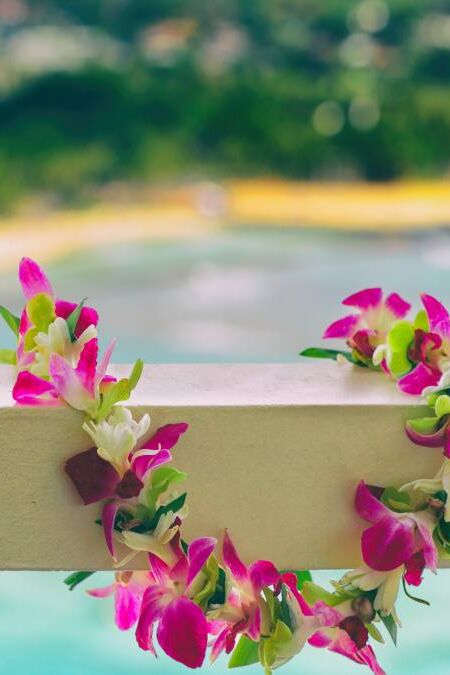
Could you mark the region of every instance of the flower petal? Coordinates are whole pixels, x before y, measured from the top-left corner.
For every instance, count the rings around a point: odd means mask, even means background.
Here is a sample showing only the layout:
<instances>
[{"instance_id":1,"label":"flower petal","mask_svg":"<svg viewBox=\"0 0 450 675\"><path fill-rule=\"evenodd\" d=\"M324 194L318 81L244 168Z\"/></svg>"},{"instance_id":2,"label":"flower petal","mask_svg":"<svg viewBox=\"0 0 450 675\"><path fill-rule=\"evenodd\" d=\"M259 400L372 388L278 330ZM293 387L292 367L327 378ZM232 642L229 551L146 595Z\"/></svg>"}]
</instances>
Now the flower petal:
<instances>
[{"instance_id":1,"label":"flower petal","mask_svg":"<svg viewBox=\"0 0 450 675\"><path fill-rule=\"evenodd\" d=\"M98 343L97 338L93 338L86 343L82 349L76 370L76 372L84 388L93 400L95 397L96 373L98 353Z\"/></svg>"},{"instance_id":2,"label":"flower petal","mask_svg":"<svg viewBox=\"0 0 450 675\"><path fill-rule=\"evenodd\" d=\"M172 455L170 451L166 449L164 449L157 452L150 451L146 454L145 450L140 450L134 453L131 463L132 468L137 477L142 481L147 472L163 464L170 462L172 459Z\"/></svg>"},{"instance_id":3,"label":"flower petal","mask_svg":"<svg viewBox=\"0 0 450 675\"><path fill-rule=\"evenodd\" d=\"M96 310L91 307L83 306L75 328L75 337L79 338L85 329L92 325L97 327L99 318ZM76 308L77 304L69 301L61 300L57 300L55 304L55 310L56 316L65 319L67 319Z\"/></svg>"},{"instance_id":4,"label":"flower petal","mask_svg":"<svg viewBox=\"0 0 450 675\"><path fill-rule=\"evenodd\" d=\"M123 499L130 499L139 495L143 487L143 483L136 475L133 470L128 470L124 475L116 487L116 494Z\"/></svg>"},{"instance_id":5,"label":"flower petal","mask_svg":"<svg viewBox=\"0 0 450 675\"><path fill-rule=\"evenodd\" d=\"M135 624L138 619L141 605L141 597L132 591L128 586L118 583L116 587L115 600L115 623L120 630L128 630Z\"/></svg>"},{"instance_id":6,"label":"flower petal","mask_svg":"<svg viewBox=\"0 0 450 675\"><path fill-rule=\"evenodd\" d=\"M426 447L444 447L446 436L446 426L443 426L429 433L425 433L417 429L414 423L414 420L408 420L405 425L406 436L414 443Z\"/></svg>"},{"instance_id":7,"label":"flower petal","mask_svg":"<svg viewBox=\"0 0 450 675\"><path fill-rule=\"evenodd\" d=\"M255 606L253 612L250 616L248 622L245 632L249 638L255 641L255 642L259 642L261 635L261 627L262 621L261 610L259 606Z\"/></svg>"},{"instance_id":8,"label":"flower petal","mask_svg":"<svg viewBox=\"0 0 450 675\"><path fill-rule=\"evenodd\" d=\"M237 553L233 543L226 530L225 530L223 542L223 547L222 554L224 563L233 578L239 583L243 582L248 579L248 569L240 559Z\"/></svg>"},{"instance_id":9,"label":"flower petal","mask_svg":"<svg viewBox=\"0 0 450 675\"><path fill-rule=\"evenodd\" d=\"M105 598L110 596L114 593L116 588L116 584L114 583L108 586L99 588L87 590L88 595L98 598Z\"/></svg>"},{"instance_id":10,"label":"flower petal","mask_svg":"<svg viewBox=\"0 0 450 675\"><path fill-rule=\"evenodd\" d=\"M209 537L205 537L194 540L190 543L187 554L189 566L186 582L186 586L189 586L202 569L213 552L217 541L215 538Z\"/></svg>"},{"instance_id":11,"label":"flower petal","mask_svg":"<svg viewBox=\"0 0 450 675\"><path fill-rule=\"evenodd\" d=\"M157 582L162 585L165 585L170 575L170 569L166 562L156 555L150 552L149 552L148 556L152 573Z\"/></svg>"},{"instance_id":12,"label":"flower petal","mask_svg":"<svg viewBox=\"0 0 450 675\"><path fill-rule=\"evenodd\" d=\"M19 278L25 298L28 300L32 298L36 295L42 293L49 295L50 297L54 297L54 293L51 284L43 271L37 263L29 258L24 258L20 261L19 268Z\"/></svg>"},{"instance_id":13,"label":"flower petal","mask_svg":"<svg viewBox=\"0 0 450 675\"><path fill-rule=\"evenodd\" d=\"M395 317L400 319L405 317L411 308L411 305L402 298L396 293L392 293L385 299L385 305L387 308Z\"/></svg>"},{"instance_id":14,"label":"flower petal","mask_svg":"<svg viewBox=\"0 0 450 675\"><path fill-rule=\"evenodd\" d=\"M114 349L116 344L116 340L114 338L108 345L97 369L96 379L97 385L105 379L108 366Z\"/></svg>"},{"instance_id":15,"label":"flower petal","mask_svg":"<svg viewBox=\"0 0 450 675\"><path fill-rule=\"evenodd\" d=\"M144 449L152 449L156 450L161 449L171 449L178 441L180 436L186 432L189 425L183 422L182 423L168 424L158 428L154 435L147 441L146 441L142 447Z\"/></svg>"},{"instance_id":16,"label":"flower petal","mask_svg":"<svg viewBox=\"0 0 450 675\"><path fill-rule=\"evenodd\" d=\"M206 619L200 607L185 597L180 597L173 600L165 609L159 623L157 634L159 644L169 657L191 668L198 668L202 666L206 654L208 626Z\"/></svg>"},{"instance_id":17,"label":"flower petal","mask_svg":"<svg viewBox=\"0 0 450 675\"><path fill-rule=\"evenodd\" d=\"M405 570L404 577L407 584L415 586L419 586L422 581L422 575L425 568L425 557L423 551L419 551L406 561L405 566Z\"/></svg>"},{"instance_id":18,"label":"flower petal","mask_svg":"<svg viewBox=\"0 0 450 675\"><path fill-rule=\"evenodd\" d=\"M382 288L369 288L357 292L349 296L342 301L343 305L357 308L361 310L365 310L379 306L382 300Z\"/></svg>"},{"instance_id":19,"label":"flower petal","mask_svg":"<svg viewBox=\"0 0 450 675\"><path fill-rule=\"evenodd\" d=\"M116 559L113 536L115 520L121 503L113 500L112 502L108 502L103 506L101 519L105 539L108 550L115 561Z\"/></svg>"},{"instance_id":20,"label":"flower petal","mask_svg":"<svg viewBox=\"0 0 450 675\"><path fill-rule=\"evenodd\" d=\"M429 386L435 386L438 382L440 378L440 373L432 369L423 363L419 363L415 368L398 380L398 387L402 392L413 395L420 395L425 388Z\"/></svg>"},{"instance_id":21,"label":"flower petal","mask_svg":"<svg viewBox=\"0 0 450 675\"><path fill-rule=\"evenodd\" d=\"M255 590L258 592L264 587L277 585L280 580L280 574L271 561L260 560L252 564L248 569L250 579Z\"/></svg>"},{"instance_id":22,"label":"flower petal","mask_svg":"<svg viewBox=\"0 0 450 675\"><path fill-rule=\"evenodd\" d=\"M12 391L13 400L22 405L59 405L62 403L58 400L56 391L51 383L35 375L28 371L20 371L18 375Z\"/></svg>"},{"instance_id":23,"label":"flower petal","mask_svg":"<svg viewBox=\"0 0 450 675\"><path fill-rule=\"evenodd\" d=\"M421 299L427 314L429 321L431 330L441 321L445 319L449 318L449 314L446 308L436 299L432 296L427 294L421 294Z\"/></svg>"},{"instance_id":24,"label":"flower petal","mask_svg":"<svg viewBox=\"0 0 450 675\"><path fill-rule=\"evenodd\" d=\"M54 386L56 390L63 400L67 402L70 406L78 410L85 410L91 399L77 374L63 357L55 353L50 356L49 365L49 370Z\"/></svg>"},{"instance_id":25,"label":"flower petal","mask_svg":"<svg viewBox=\"0 0 450 675\"><path fill-rule=\"evenodd\" d=\"M365 563L375 570L384 571L392 570L404 563L410 558L414 551L414 540L415 522L409 518L397 518L389 514L374 525L363 532L361 541L363 558Z\"/></svg>"},{"instance_id":26,"label":"flower petal","mask_svg":"<svg viewBox=\"0 0 450 675\"><path fill-rule=\"evenodd\" d=\"M426 567L436 573L438 562L438 553L433 537L433 530L435 526L435 523L427 523L425 519L427 515L419 513L415 516L415 520L422 542L422 550L424 557Z\"/></svg>"},{"instance_id":27,"label":"flower petal","mask_svg":"<svg viewBox=\"0 0 450 675\"><path fill-rule=\"evenodd\" d=\"M66 461L65 470L71 479L78 493L86 505L110 498L114 496L116 487L121 478L111 464L102 459L97 452L97 448L94 447L89 450L79 453Z\"/></svg>"},{"instance_id":28,"label":"flower petal","mask_svg":"<svg viewBox=\"0 0 450 675\"><path fill-rule=\"evenodd\" d=\"M349 338L354 332L359 322L359 317L356 315L348 315L334 322L327 327L323 335L323 339L336 338Z\"/></svg>"},{"instance_id":29,"label":"flower petal","mask_svg":"<svg viewBox=\"0 0 450 675\"><path fill-rule=\"evenodd\" d=\"M355 497L355 507L360 517L372 523L376 523L382 518L389 515L390 513L389 509L380 501L374 493L376 489L374 486L369 486L362 480L358 485Z\"/></svg>"},{"instance_id":30,"label":"flower petal","mask_svg":"<svg viewBox=\"0 0 450 675\"><path fill-rule=\"evenodd\" d=\"M152 638L153 626L156 621L160 618L166 605L167 594L164 588L154 584L146 589L143 596L142 601L139 619L135 634L138 645L142 649L150 652L155 655L155 651Z\"/></svg>"}]
</instances>

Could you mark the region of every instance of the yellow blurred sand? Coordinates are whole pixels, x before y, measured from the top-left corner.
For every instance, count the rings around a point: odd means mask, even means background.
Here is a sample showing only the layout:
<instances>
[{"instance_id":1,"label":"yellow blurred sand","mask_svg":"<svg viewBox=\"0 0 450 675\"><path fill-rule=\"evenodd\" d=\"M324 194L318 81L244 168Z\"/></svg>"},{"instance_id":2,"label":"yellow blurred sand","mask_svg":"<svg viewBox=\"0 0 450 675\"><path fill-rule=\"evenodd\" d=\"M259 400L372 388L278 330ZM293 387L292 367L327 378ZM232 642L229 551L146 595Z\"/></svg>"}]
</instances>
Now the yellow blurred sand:
<instances>
[{"instance_id":1,"label":"yellow blurred sand","mask_svg":"<svg viewBox=\"0 0 450 675\"><path fill-rule=\"evenodd\" d=\"M0 220L0 263L3 269L13 266L24 252L42 261L61 257L75 251L93 248L107 244L149 240L200 237L212 231L239 226L326 228L335 230L396 232L450 226L450 181L412 182L385 184L351 184L290 182L279 180L250 180L246 181L231 181L220 186L206 183L150 192L147 198L131 203L104 203L81 210L48 211L42 214L16 216Z\"/></svg>"}]
</instances>

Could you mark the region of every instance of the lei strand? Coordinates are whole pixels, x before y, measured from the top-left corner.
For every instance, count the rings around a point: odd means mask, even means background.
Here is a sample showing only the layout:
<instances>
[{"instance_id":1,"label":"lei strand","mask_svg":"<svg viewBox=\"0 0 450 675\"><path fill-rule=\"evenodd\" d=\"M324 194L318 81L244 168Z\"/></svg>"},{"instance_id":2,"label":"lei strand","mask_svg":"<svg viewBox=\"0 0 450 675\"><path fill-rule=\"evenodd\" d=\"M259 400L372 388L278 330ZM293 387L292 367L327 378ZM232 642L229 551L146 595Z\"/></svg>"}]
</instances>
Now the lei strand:
<instances>
[{"instance_id":1,"label":"lei strand","mask_svg":"<svg viewBox=\"0 0 450 675\"><path fill-rule=\"evenodd\" d=\"M99 362L97 337L98 315L94 308L57 298L46 275L34 261L24 258L19 265L19 279L27 302L19 318L0 305L0 313L17 338L16 350L0 350L0 362L16 365L17 377L11 394L18 405L53 406L67 405L85 414L83 429L93 442L93 447L70 458L64 468L84 504L100 503L104 539L117 571L112 585L87 591L92 597L115 596L115 622L121 631L134 627L138 647L156 655L153 634L162 650L176 661L194 669L203 665L208 648L211 662L223 652L230 654L230 668L260 662L267 675L299 653L306 644L336 652L370 668L377 675L384 675L370 643L384 642L380 628L386 630L396 644L399 621L395 607L400 584L410 599L425 603L411 594L407 587L420 586L425 568L435 572L439 559L450 558L450 403L450 317L446 309L430 295L422 295L423 308L412 321L405 318L411 306L395 293L384 298L380 288L362 290L342 302L356 311L328 326L323 337L345 339L350 350L306 349L301 355L350 363L387 373L404 393L422 396L432 411L429 416L406 422L406 433L415 444L444 449L444 461L436 476L397 487L372 486L361 481L356 490L355 505L357 513L370 524L361 538L362 565L332 583L332 592L313 583L309 572L279 571L272 562L260 560L247 565L241 560L227 530L219 547L215 538L203 537L187 543L182 536L183 522L187 515L186 494L181 487L187 475L173 467L171 451L189 427L185 422L168 424L150 433L150 416L145 414L137 421L125 405L142 374L143 361L137 360L129 377L118 380L106 373L114 344L110 344ZM139 554L145 553L149 568L144 571L122 571ZM65 581L71 590L94 572L74 572Z\"/></svg>"}]
</instances>

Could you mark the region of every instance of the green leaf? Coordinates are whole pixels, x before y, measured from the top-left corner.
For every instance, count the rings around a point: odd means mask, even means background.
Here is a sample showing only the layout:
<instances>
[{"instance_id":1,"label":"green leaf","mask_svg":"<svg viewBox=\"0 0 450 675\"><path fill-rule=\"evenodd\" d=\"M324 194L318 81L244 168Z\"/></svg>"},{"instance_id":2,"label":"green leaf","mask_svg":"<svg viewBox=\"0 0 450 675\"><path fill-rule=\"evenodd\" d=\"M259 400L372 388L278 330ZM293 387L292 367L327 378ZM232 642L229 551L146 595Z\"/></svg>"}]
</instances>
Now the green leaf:
<instances>
[{"instance_id":1,"label":"green leaf","mask_svg":"<svg viewBox=\"0 0 450 675\"><path fill-rule=\"evenodd\" d=\"M183 493L183 494L177 497L167 504L162 506L158 508L155 514L152 518L148 523L143 525L144 529L140 531L138 527L133 531L151 532L155 530L158 524L160 518L170 512L175 514L182 509L186 501L187 493Z\"/></svg>"},{"instance_id":2,"label":"green leaf","mask_svg":"<svg viewBox=\"0 0 450 675\"><path fill-rule=\"evenodd\" d=\"M406 492L401 492L393 487L387 487L383 492L381 496L381 501L387 506L398 512L403 513L412 511L411 500L410 495Z\"/></svg>"},{"instance_id":3,"label":"green leaf","mask_svg":"<svg viewBox=\"0 0 450 675\"><path fill-rule=\"evenodd\" d=\"M14 350L8 349L0 349L0 364L2 364L15 365L17 361L16 353Z\"/></svg>"},{"instance_id":4,"label":"green leaf","mask_svg":"<svg viewBox=\"0 0 450 675\"><path fill-rule=\"evenodd\" d=\"M259 662L258 644L243 634L238 643L234 649L228 664L228 668L236 668L251 665Z\"/></svg>"},{"instance_id":5,"label":"green leaf","mask_svg":"<svg viewBox=\"0 0 450 675\"><path fill-rule=\"evenodd\" d=\"M130 396L130 387L128 379L124 378L108 386L102 395L101 405L96 416L96 420L99 421L106 418L115 404L121 402L128 400Z\"/></svg>"},{"instance_id":6,"label":"green leaf","mask_svg":"<svg viewBox=\"0 0 450 675\"><path fill-rule=\"evenodd\" d=\"M309 570L301 570L292 572L296 575L297 579L297 586L299 590L301 590L305 582L312 582L312 576Z\"/></svg>"},{"instance_id":7,"label":"green leaf","mask_svg":"<svg viewBox=\"0 0 450 675\"><path fill-rule=\"evenodd\" d=\"M288 626L291 631L292 629L292 622L291 615L287 601L287 592L286 588L283 584L281 590L280 614L280 618L283 623Z\"/></svg>"},{"instance_id":8,"label":"green leaf","mask_svg":"<svg viewBox=\"0 0 450 675\"><path fill-rule=\"evenodd\" d=\"M308 603L313 604L318 601L321 600L330 606L336 606L347 599L355 597L351 594L340 592L331 593L315 583L308 581L304 581L302 588L302 593Z\"/></svg>"},{"instance_id":9,"label":"green leaf","mask_svg":"<svg viewBox=\"0 0 450 675\"><path fill-rule=\"evenodd\" d=\"M82 309L84 305L88 298L84 298L77 306L72 312L66 320L72 342L76 341L75 331Z\"/></svg>"},{"instance_id":10,"label":"green leaf","mask_svg":"<svg viewBox=\"0 0 450 675\"><path fill-rule=\"evenodd\" d=\"M186 479L187 474L170 466L165 466L157 469L151 474L151 481L149 489L145 492L145 498L148 505L152 506L156 505L158 498L172 485L181 482Z\"/></svg>"},{"instance_id":11,"label":"green leaf","mask_svg":"<svg viewBox=\"0 0 450 675\"><path fill-rule=\"evenodd\" d=\"M3 319L7 325L12 331L17 338L19 334L20 319L9 311L8 309L0 305L0 315Z\"/></svg>"},{"instance_id":12,"label":"green leaf","mask_svg":"<svg viewBox=\"0 0 450 675\"><path fill-rule=\"evenodd\" d=\"M64 579L64 583L68 586L70 591L74 590L75 587L94 574L96 572L90 571L78 571L71 574L66 578Z\"/></svg>"},{"instance_id":13,"label":"green leaf","mask_svg":"<svg viewBox=\"0 0 450 675\"><path fill-rule=\"evenodd\" d=\"M218 575L218 579L215 590L213 594L209 599L209 606L218 605L222 605L225 603L226 595L226 575L224 570L219 566Z\"/></svg>"},{"instance_id":14,"label":"green leaf","mask_svg":"<svg viewBox=\"0 0 450 675\"><path fill-rule=\"evenodd\" d=\"M300 356L321 359L327 359L336 360L339 355L343 356L346 359L351 363L355 363L355 360L350 352L346 351L312 347L306 349L299 353Z\"/></svg>"},{"instance_id":15,"label":"green leaf","mask_svg":"<svg viewBox=\"0 0 450 675\"><path fill-rule=\"evenodd\" d=\"M53 299L48 295L44 293L39 293L29 300L27 304L27 314L34 327L39 331L47 332L49 325L56 319L54 303Z\"/></svg>"},{"instance_id":16,"label":"green leaf","mask_svg":"<svg viewBox=\"0 0 450 675\"><path fill-rule=\"evenodd\" d=\"M136 387L141 377L143 371L144 363L142 359L138 359L135 363L133 367L132 371L129 377L129 385L131 391Z\"/></svg>"},{"instance_id":17,"label":"green leaf","mask_svg":"<svg viewBox=\"0 0 450 675\"><path fill-rule=\"evenodd\" d=\"M420 604L427 605L425 606L430 606L430 602L424 599L419 598L413 595L408 591L404 577L402 575L402 582L404 591L407 597L412 600Z\"/></svg>"},{"instance_id":18,"label":"green leaf","mask_svg":"<svg viewBox=\"0 0 450 675\"><path fill-rule=\"evenodd\" d=\"M384 639L381 634L377 627L372 623L367 623L369 624L365 624L365 626L370 636L376 641L383 644L385 643Z\"/></svg>"},{"instance_id":19,"label":"green leaf","mask_svg":"<svg viewBox=\"0 0 450 675\"><path fill-rule=\"evenodd\" d=\"M393 619L392 613L386 616L379 613L378 614L381 620L385 626L395 646L397 646L397 625L394 618Z\"/></svg>"}]
</instances>

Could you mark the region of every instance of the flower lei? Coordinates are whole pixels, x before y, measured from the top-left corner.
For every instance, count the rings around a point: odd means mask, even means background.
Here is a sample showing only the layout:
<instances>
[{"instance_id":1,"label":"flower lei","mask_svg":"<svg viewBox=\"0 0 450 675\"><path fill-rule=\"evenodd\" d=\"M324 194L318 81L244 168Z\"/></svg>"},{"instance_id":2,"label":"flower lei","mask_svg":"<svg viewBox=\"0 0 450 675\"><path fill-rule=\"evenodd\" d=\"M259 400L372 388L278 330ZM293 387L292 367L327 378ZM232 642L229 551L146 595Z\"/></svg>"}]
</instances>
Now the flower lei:
<instances>
[{"instance_id":1,"label":"flower lei","mask_svg":"<svg viewBox=\"0 0 450 675\"><path fill-rule=\"evenodd\" d=\"M248 566L241 560L226 530L217 556L215 538L203 537L187 543L182 537L182 525L187 513L186 494L181 487L186 475L172 466L172 449L187 430L187 423L168 424L149 434L150 417L145 413L138 422L124 405L140 378L144 364L138 359L129 377L118 380L106 373L114 344L110 344L99 362L97 337L98 315L94 308L57 298L46 275L33 260L22 259L18 274L27 305L19 318L0 305L0 313L17 338L16 350L0 350L0 362L16 365L17 376L12 395L18 405L67 405L85 414L83 429L93 442L93 447L70 458L64 468L84 504L100 503L104 538L117 570L112 585L87 591L93 597L115 596L115 621L121 631L136 626L136 640L140 648L156 655L153 632L162 650L175 660L193 669L202 666L209 646L211 662L223 652L230 654L230 668L261 662L267 675L299 653L306 644L334 651L368 667L377 675L383 674L369 641L384 642L379 627L385 627L395 643L399 622L395 607L400 582L409 598L423 603L409 593L408 586L420 586L425 567L435 572L439 560L450 556L450 315L432 296L422 295L423 308L411 322L405 318L411 306L395 293L384 298L380 288L362 290L342 301L356 311L328 326L323 337L346 339L349 351L309 348L301 355L347 362L387 373L402 391L424 397L433 414L406 422L406 433L415 444L444 449L444 461L436 476L399 487L381 487L360 483L356 489L355 510L371 525L362 533L361 548L363 564L336 581L331 592L313 583L309 572L280 571L269 561L259 560ZM123 571L138 554L144 554L149 565L145 571ZM75 572L65 580L71 590L94 572Z\"/></svg>"}]
</instances>

